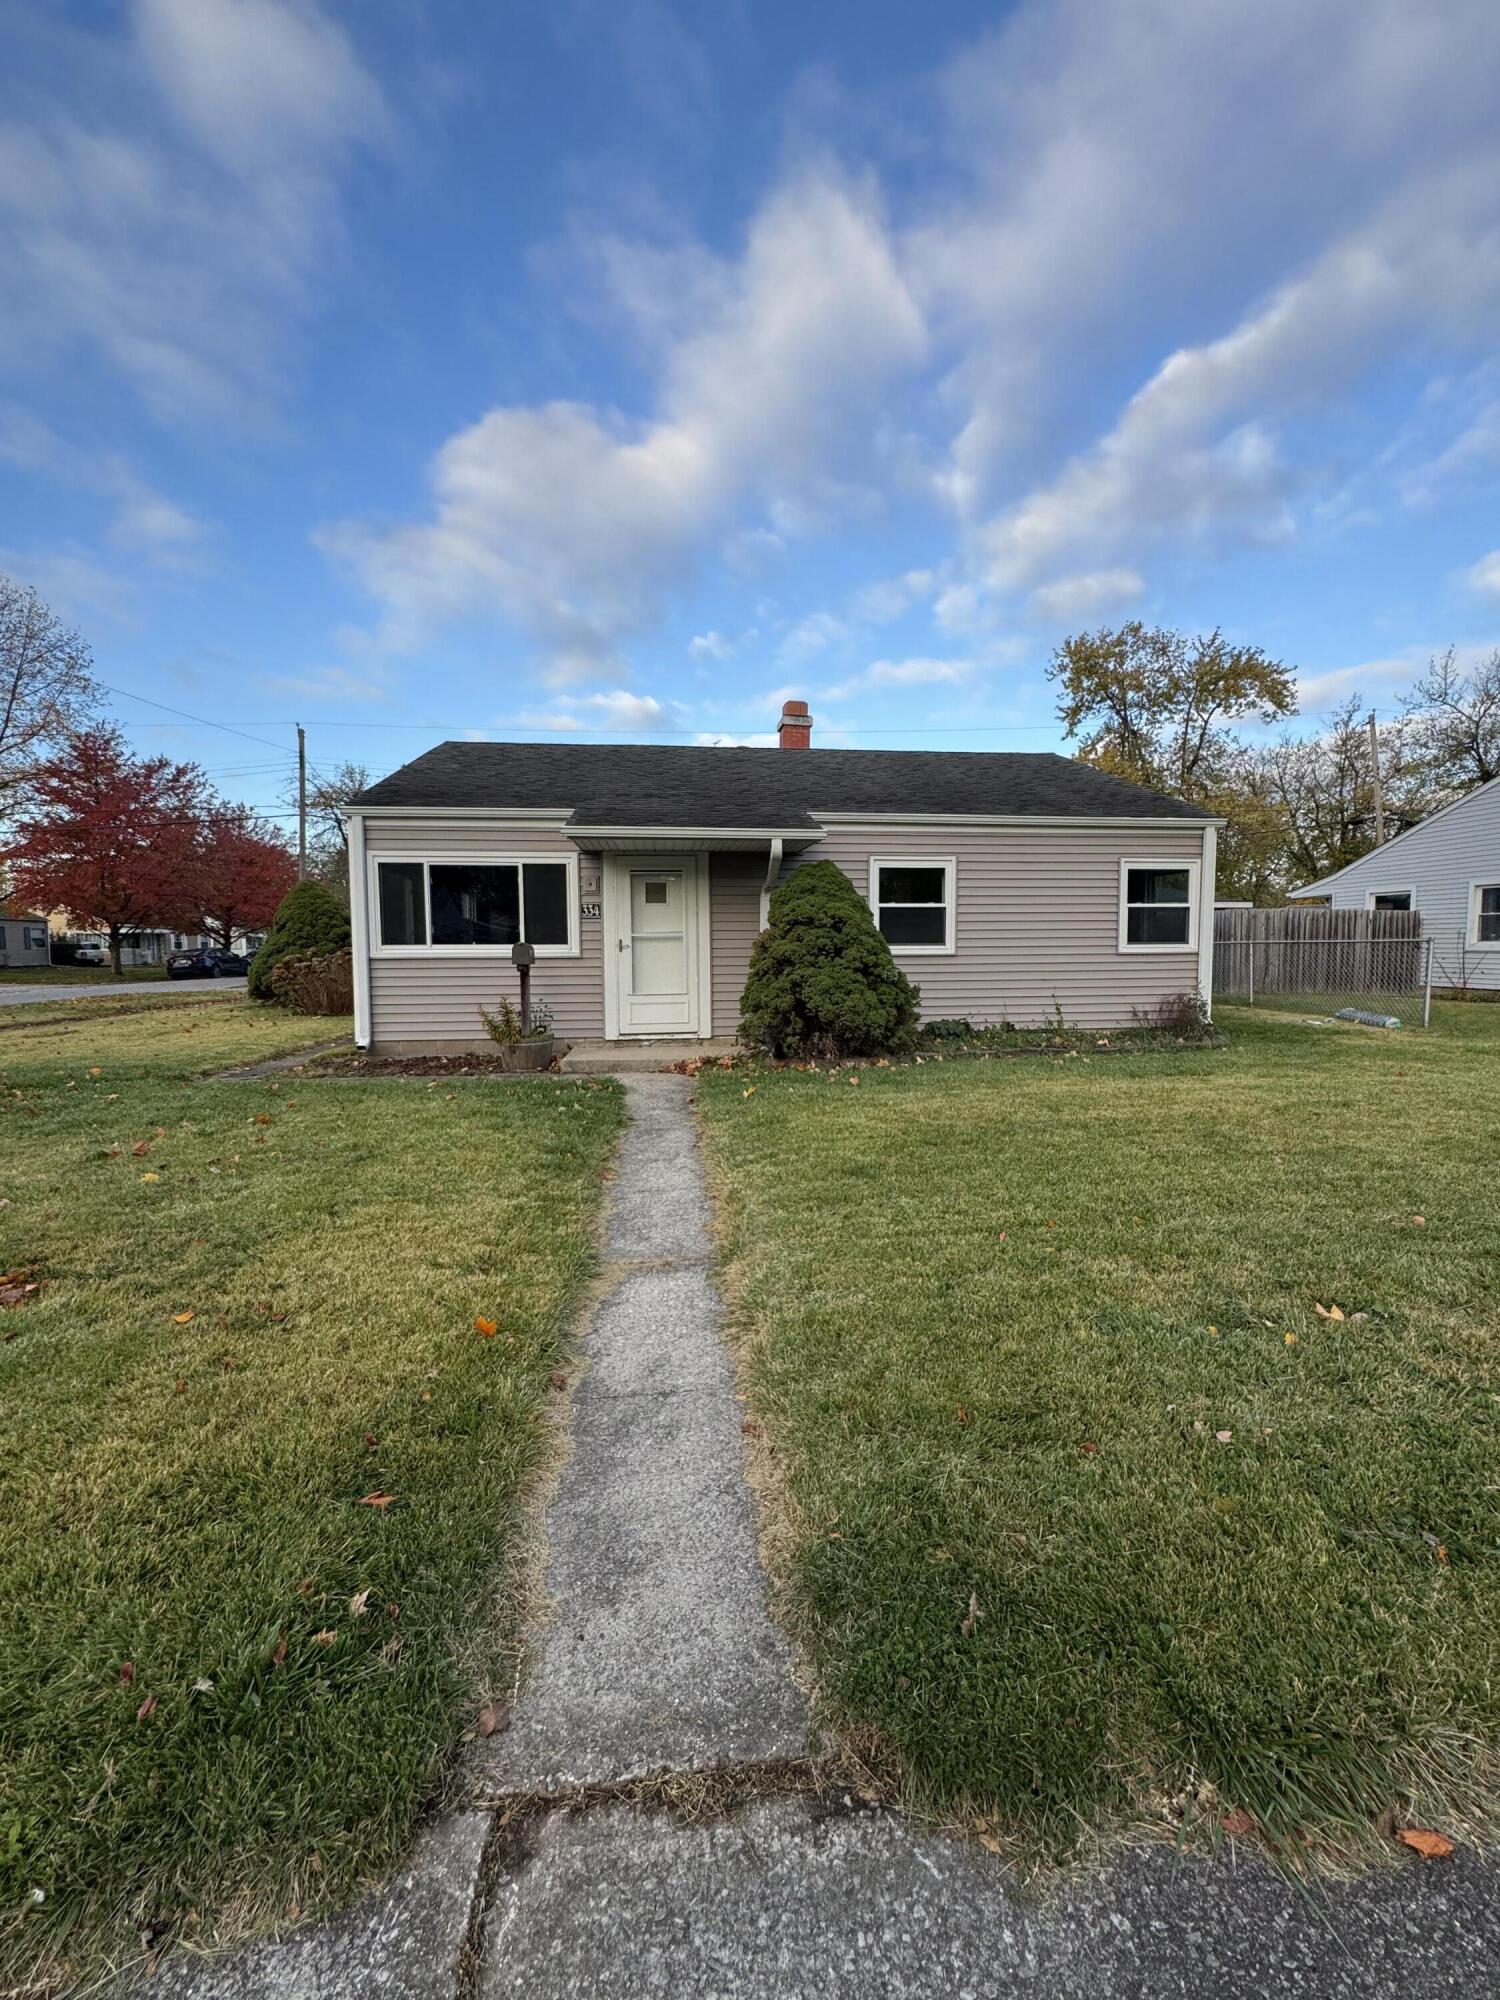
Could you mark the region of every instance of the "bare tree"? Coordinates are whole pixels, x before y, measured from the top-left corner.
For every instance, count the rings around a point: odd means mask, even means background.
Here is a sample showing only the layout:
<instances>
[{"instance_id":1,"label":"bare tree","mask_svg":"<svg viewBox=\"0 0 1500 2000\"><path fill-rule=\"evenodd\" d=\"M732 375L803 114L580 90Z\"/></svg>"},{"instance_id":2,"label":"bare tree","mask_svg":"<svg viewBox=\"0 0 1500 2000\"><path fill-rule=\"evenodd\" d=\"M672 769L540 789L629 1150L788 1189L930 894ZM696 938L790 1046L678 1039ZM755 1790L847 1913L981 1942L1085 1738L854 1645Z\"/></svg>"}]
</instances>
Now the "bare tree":
<instances>
[{"instance_id":1,"label":"bare tree","mask_svg":"<svg viewBox=\"0 0 1500 2000\"><path fill-rule=\"evenodd\" d=\"M79 633L60 622L35 591L0 573L0 819L12 813L18 791L44 754L87 723L99 706L99 691L93 678L91 650Z\"/></svg>"},{"instance_id":2,"label":"bare tree","mask_svg":"<svg viewBox=\"0 0 1500 2000\"><path fill-rule=\"evenodd\" d=\"M367 767L346 761L325 773L315 772L308 791L308 874L346 902L348 897L347 835L342 810L353 797L371 783ZM286 795L286 804L296 807L295 789Z\"/></svg>"},{"instance_id":3,"label":"bare tree","mask_svg":"<svg viewBox=\"0 0 1500 2000\"><path fill-rule=\"evenodd\" d=\"M1368 734L1357 697L1350 697L1319 736L1287 738L1247 756L1256 793L1276 809L1283 844L1275 873L1282 888L1309 883L1361 857L1375 846L1375 795ZM1406 723L1385 724L1378 733L1388 837L1418 823L1433 807L1428 771L1413 752Z\"/></svg>"},{"instance_id":4,"label":"bare tree","mask_svg":"<svg viewBox=\"0 0 1500 2000\"><path fill-rule=\"evenodd\" d=\"M1435 656L1404 699L1414 753L1425 764L1439 804L1500 776L1500 647L1466 673L1458 666L1455 649L1451 645L1443 655Z\"/></svg>"}]
</instances>

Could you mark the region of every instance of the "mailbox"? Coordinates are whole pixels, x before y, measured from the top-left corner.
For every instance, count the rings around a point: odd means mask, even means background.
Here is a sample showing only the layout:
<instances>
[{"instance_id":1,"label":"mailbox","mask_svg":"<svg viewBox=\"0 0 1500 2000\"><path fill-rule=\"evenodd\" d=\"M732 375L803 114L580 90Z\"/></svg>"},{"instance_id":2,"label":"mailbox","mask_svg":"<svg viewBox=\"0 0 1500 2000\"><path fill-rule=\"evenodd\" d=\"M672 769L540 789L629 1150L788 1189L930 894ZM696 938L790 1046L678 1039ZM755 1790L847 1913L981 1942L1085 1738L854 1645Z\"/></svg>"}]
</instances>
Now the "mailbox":
<instances>
[{"instance_id":1,"label":"mailbox","mask_svg":"<svg viewBox=\"0 0 1500 2000\"><path fill-rule=\"evenodd\" d=\"M511 955L513 964L519 967L529 967L535 962L535 949L531 944L524 942L518 942L512 946Z\"/></svg>"}]
</instances>

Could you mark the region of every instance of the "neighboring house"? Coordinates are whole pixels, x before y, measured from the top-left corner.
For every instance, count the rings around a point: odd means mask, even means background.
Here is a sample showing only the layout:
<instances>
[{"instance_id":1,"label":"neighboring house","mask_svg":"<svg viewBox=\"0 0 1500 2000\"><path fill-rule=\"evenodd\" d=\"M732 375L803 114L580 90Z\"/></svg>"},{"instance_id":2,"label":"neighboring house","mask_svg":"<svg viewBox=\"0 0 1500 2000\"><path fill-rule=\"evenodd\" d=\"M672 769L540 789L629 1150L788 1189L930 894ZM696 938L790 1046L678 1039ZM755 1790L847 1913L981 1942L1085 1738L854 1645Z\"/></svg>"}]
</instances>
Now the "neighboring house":
<instances>
[{"instance_id":1,"label":"neighboring house","mask_svg":"<svg viewBox=\"0 0 1500 2000\"><path fill-rule=\"evenodd\" d=\"M1432 977L1435 987L1500 990L1500 778L1486 783L1350 865L1291 894L1294 900L1324 901L1339 909L1415 910L1421 914L1423 934L1432 939Z\"/></svg>"},{"instance_id":2,"label":"neighboring house","mask_svg":"<svg viewBox=\"0 0 1500 2000\"><path fill-rule=\"evenodd\" d=\"M557 1032L572 1038L733 1035L750 957L772 886L803 861L832 858L867 897L899 963L921 987L923 1016L1036 1025L1056 1018L1106 1028L1185 990L1210 997L1216 818L1058 755L812 749L806 704L786 703L777 749L445 742L357 796L347 808L358 1043L402 1050L484 1044L477 1010L517 991L510 946L526 940L537 953L532 992L549 1005Z\"/></svg>"},{"instance_id":3,"label":"neighboring house","mask_svg":"<svg viewBox=\"0 0 1500 2000\"><path fill-rule=\"evenodd\" d=\"M51 962L50 935L46 917L39 914L23 912L8 905L0 904L0 967L13 968L17 967L48 966Z\"/></svg>"}]
</instances>

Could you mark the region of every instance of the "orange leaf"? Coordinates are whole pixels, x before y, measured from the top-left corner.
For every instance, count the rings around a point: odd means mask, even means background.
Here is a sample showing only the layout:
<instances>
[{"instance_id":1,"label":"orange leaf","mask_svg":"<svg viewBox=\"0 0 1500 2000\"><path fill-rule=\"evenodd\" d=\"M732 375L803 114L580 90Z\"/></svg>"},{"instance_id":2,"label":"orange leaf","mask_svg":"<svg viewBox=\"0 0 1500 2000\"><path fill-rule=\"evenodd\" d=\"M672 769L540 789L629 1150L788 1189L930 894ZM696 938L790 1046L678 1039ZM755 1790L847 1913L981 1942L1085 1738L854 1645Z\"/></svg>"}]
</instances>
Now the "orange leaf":
<instances>
[{"instance_id":1,"label":"orange leaf","mask_svg":"<svg viewBox=\"0 0 1500 2000\"><path fill-rule=\"evenodd\" d=\"M1081 1442L1079 1449L1084 1455L1091 1456L1096 1455L1099 1448L1096 1442L1089 1440Z\"/></svg>"},{"instance_id":2,"label":"orange leaf","mask_svg":"<svg viewBox=\"0 0 1500 2000\"><path fill-rule=\"evenodd\" d=\"M1422 1828L1404 1828L1397 1831L1396 1839L1426 1859L1444 1859L1452 1856L1455 1851L1455 1844L1445 1836L1433 1830Z\"/></svg>"},{"instance_id":3,"label":"orange leaf","mask_svg":"<svg viewBox=\"0 0 1500 2000\"><path fill-rule=\"evenodd\" d=\"M195 1315L193 1310L185 1310L174 1315L174 1323L181 1324L186 1324L192 1321Z\"/></svg>"},{"instance_id":4,"label":"orange leaf","mask_svg":"<svg viewBox=\"0 0 1500 2000\"><path fill-rule=\"evenodd\" d=\"M131 1149L133 1157L145 1157L150 1152L150 1141L143 1139L134 1142Z\"/></svg>"},{"instance_id":5,"label":"orange leaf","mask_svg":"<svg viewBox=\"0 0 1500 2000\"><path fill-rule=\"evenodd\" d=\"M137 1721L146 1719L156 1709L158 1698L154 1695L147 1695L141 1703L136 1714Z\"/></svg>"},{"instance_id":6,"label":"orange leaf","mask_svg":"<svg viewBox=\"0 0 1500 2000\"><path fill-rule=\"evenodd\" d=\"M479 1712L476 1725L480 1736L486 1738L498 1733L503 1733L510 1725L510 1710L507 1705L499 1703L487 1703Z\"/></svg>"},{"instance_id":7,"label":"orange leaf","mask_svg":"<svg viewBox=\"0 0 1500 2000\"><path fill-rule=\"evenodd\" d=\"M362 1497L360 1504L376 1508L386 1508L393 1504L395 1496L378 1490Z\"/></svg>"},{"instance_id":8,"label":"orange leaf","mask_svg":"<svg viewBox=\"0 0 1500 2000\"><path fill-rule=\"evenodd\" d=\"M1241 1809L1233 1809L1223 1816L1221 1823L1224 1832L1235 1838L1244 1838L1255 1831L1256 1823L1250 1815Z\"/></svg>"},{"instance_id":9,"label":"orange leaf","mask_svg":"<svg viewBox=\"0 0 1500 2000\"><path fill-rule=\"evenodd\" d=\"M498 1329L498 1324L496 1320L478 1316L474 1319L474 1330L483 1337L488 1339L494 1337Z\"/></svg>"}]
</instances>

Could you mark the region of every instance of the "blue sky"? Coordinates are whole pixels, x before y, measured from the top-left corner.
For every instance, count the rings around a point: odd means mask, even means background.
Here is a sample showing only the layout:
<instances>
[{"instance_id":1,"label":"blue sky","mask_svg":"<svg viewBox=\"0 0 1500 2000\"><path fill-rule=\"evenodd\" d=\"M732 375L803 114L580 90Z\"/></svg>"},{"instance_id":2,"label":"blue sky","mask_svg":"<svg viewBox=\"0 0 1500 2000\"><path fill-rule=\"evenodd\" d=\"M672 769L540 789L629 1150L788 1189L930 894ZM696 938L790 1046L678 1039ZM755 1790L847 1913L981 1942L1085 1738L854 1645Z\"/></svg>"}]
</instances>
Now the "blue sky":
<instances>
[{"instance_id":1,"label":"blue sky","mask_svg":"<svg viewBox=\"0 0 1500 2000\"><path fill-rule=\"evenodd\" d=\"M1054 748L1049 653L1066 632L1131 615L1253 639L1299 668L1309 727L1350 689L1385 714L1433 649L1486 652L1500 635L1500 13L1488 0L1030 0L1008 7L658 0L360 0L10 0L0 24L0 560L84 629L133 741L200 759L232 794L274 803L297 718L319 768L350 757L383 771L448 734L758 740L789 693L812 702L820 743ZM245 730L261 744L172 718L147 700Z\"/></svg>"}]
</instances>

